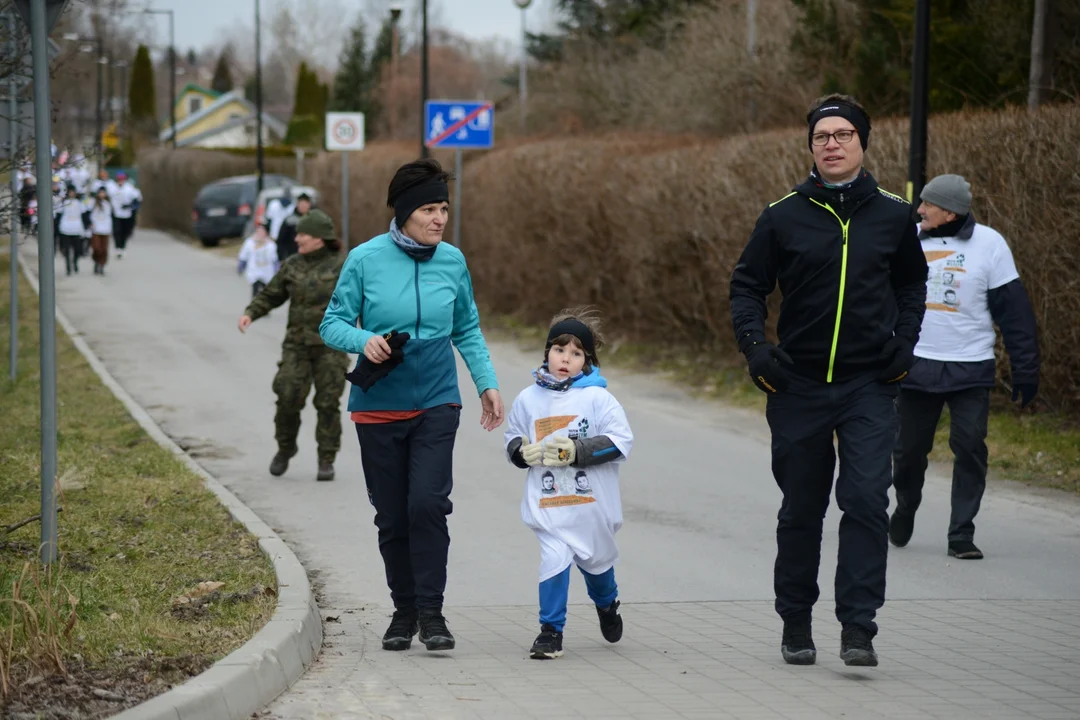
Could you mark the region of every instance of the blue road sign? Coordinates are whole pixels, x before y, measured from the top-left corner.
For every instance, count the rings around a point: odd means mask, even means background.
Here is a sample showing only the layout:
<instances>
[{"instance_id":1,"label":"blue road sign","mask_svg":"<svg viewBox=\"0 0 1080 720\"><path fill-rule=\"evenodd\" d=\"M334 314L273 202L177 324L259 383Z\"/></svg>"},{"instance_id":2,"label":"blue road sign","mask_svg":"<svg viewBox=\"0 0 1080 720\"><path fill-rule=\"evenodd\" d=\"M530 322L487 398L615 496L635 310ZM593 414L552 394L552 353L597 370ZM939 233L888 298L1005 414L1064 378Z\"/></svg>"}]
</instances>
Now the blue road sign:
<instances>
[{"instance_id":1,"label":"blue road sign","mask_svg":"<svg viewBox=\"0 0 1080 720\"><path fill-rule=\"evenodd\" d=\"M494 110L493 103L484 101L456 101L428 100L425 105L426 145L431 148L478 149L492 149L494 142Z\"/></svg>"}]
</instances>

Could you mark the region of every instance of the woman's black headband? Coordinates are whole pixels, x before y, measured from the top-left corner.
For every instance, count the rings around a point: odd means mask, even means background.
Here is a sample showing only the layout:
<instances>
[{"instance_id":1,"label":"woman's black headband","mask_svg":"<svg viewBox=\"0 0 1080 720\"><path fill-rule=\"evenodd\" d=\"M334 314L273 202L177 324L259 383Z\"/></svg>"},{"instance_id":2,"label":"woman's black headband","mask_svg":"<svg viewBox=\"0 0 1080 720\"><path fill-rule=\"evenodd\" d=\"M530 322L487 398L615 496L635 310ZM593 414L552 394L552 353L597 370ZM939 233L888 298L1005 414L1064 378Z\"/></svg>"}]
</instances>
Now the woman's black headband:
<instances>
[{"instance_id":1,"label":"woman's black headband","mask_svg":"<svg viewBox=\"0 0 1080 720\"><path fill-rule=\"evenodd\" d=\"M547 342L547 349L551 347L557 338L564 335L571 335L579 340L588 360L595 365L599 365L596 353L593 334L586 324L575 318L567 318L553 325L549 331Z\"/></svg>"},{"instance_id":2,"label":"woman's black headband","mask_svg":"<svg viewBox=\"0 0 1080 720\"><path fill-rule=\"evenodd\" d=\"M394 201L393 207L398 229L404 231L405 223L414 211L423 206L434 203L449 202L449 189L447 183L436 179L430 179L401 193Z\"/></svg>"}]
</instances>

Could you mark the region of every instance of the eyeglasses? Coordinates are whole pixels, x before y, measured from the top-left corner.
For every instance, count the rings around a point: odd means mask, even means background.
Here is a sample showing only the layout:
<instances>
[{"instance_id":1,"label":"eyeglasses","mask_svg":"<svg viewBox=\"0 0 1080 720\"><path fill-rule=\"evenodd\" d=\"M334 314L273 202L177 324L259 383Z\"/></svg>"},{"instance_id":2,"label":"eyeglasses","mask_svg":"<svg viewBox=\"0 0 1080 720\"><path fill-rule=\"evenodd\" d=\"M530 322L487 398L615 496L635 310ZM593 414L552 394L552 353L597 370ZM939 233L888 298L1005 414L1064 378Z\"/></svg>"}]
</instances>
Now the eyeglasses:
<instances>
[{"instance_id":1,"label":"eyeglasses","mask_svg":"<svg viewBox=\"0 0 1080 720\"><path fill-rule=\"evenodd\" d=\"M830 138L835 138L838 143L843 144L849 144L857 133L853 130L841 130L833 133L814 133L811 138L813 146L824 146L828 144Z\"/></svg>"}]
</instances>

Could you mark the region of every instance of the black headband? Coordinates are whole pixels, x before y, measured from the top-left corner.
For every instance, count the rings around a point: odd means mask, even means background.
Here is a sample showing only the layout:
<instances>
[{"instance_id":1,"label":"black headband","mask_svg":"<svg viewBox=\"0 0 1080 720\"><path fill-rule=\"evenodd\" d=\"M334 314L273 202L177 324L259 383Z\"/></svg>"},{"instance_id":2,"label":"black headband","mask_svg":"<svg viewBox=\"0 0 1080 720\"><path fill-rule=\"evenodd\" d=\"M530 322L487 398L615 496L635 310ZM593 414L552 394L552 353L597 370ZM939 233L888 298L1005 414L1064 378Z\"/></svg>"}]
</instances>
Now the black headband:
<instances>
[{"instance_id":1,"label":"black headband","mask_svg":"<svg viewBox=\"0 0 1080 720\"><path fill-rule=\"evenodd\" d=\"M586 324L574 318L567 318L553 325L549 331L546 348L550 349L556 339L563 335L571 335L580 341L588 359L593 365L599 365L595 349L593 333Z\"/></svg>"},{"instance_id":2,"label":"black headband","mask_svg":"<svg viewBox=\"0 0 1080 720\"><path fill-rule=\"evenodd\" d=\"M834 116L846 119L854 126L859 136L863 151L867 150L871 126L870 119L863 111L856 107L840 101L829 101L809 113L807 117L808 127L808 145L813 153L812 137L816 126L821 119Z\"/></svg>"},{"instance_id":3,"label":"black headband","mask_svg":"<svg viewBox=\"0 0 1080 720\"><path fill-rule=\"evenodd\" d=\"M449 189L447 183L436 179L431 179L402 192L394 201L393 207L398 229L404 231L405 224L413 212L422 206L434 203L449 202Z\"/></svg>"}]
</instances>

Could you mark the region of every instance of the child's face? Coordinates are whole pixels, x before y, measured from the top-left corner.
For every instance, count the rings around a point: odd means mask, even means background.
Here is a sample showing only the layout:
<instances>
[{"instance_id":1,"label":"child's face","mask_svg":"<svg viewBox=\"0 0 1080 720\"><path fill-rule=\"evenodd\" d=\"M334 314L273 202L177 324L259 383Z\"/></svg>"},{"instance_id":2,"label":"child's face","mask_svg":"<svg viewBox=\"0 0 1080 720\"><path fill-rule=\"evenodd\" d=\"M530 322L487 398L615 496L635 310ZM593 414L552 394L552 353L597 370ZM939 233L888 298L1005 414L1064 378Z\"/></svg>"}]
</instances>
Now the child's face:
<instances>
[{"instance_id":1,"label":"child's face","mask_svg":"<svg viewBox=\"0 0 1080 720\"><path fill-rule=\"evenodd\" d=\"M553 345L548 352L548 371L560 379L573 377L581 372L586 360L584 351L573 343L563 346Z\"/></svg>"}]
</instances>

